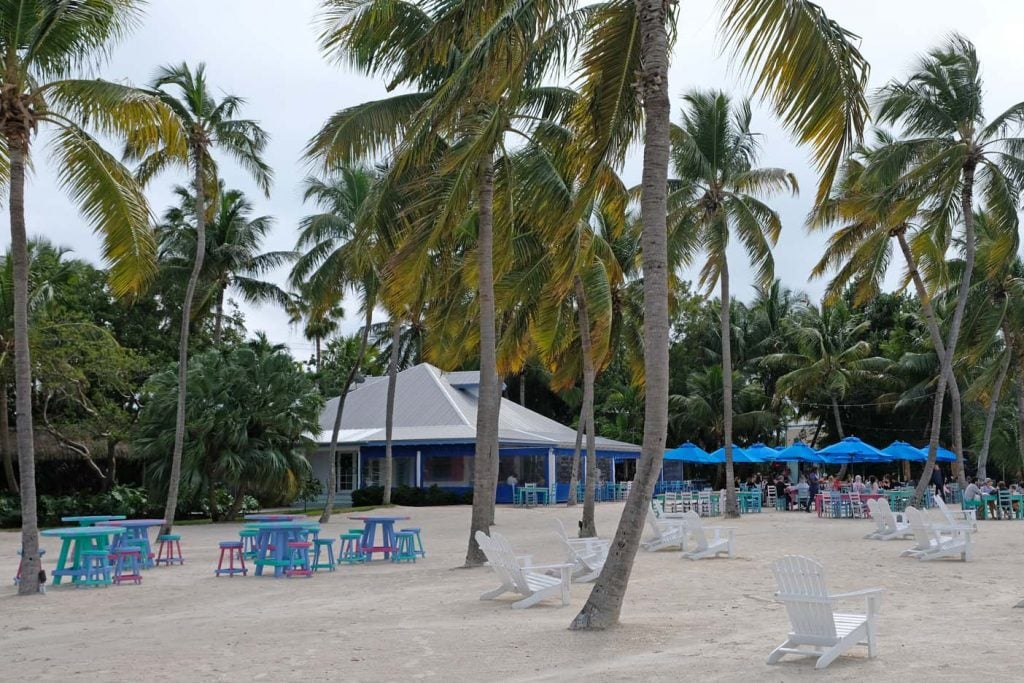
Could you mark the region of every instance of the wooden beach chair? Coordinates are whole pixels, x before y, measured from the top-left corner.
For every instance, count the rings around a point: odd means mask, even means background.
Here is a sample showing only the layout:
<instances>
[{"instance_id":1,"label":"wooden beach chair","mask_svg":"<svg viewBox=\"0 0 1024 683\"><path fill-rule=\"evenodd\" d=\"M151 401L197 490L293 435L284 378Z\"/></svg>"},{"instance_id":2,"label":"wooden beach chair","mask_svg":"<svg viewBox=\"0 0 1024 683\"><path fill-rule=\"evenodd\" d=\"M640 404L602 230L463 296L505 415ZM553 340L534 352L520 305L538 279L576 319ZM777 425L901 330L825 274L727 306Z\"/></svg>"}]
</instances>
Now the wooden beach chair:
<instances>
[{"instance_id":1,"label":"wooden beach chair","mask_svg":"<svg viewBox=\"0 0 1024 683\"><path fill-rule=\"evenodd\" d=\"M709 527L703 526L699 516L692 511L683 514L684 530L684 536L687 532L692 536L695 547L691 552L683 548L683 557L693 560L716 557L724 552L729 558L733 558L734 528L717 526ZM711 532L710 540L706 532Z\"/></svg>"},{"instance_id":2,"label":"wooden beach chair","mask_svg":"<svg viewBox=\"0 0 1024 683\"><path fill-rule=\"evenodd\" d=\"M545 599L552 598L560 598L562 606L569 605L571 564L532 565L530 556L516 556L510 543L499 533L493 531L490 537L478 530L476 539L488 560L488 564L499 578L501 584L498 588L481 594L480 600L489 600L494 599L506 593L514 593L525 597L511 605L514 608L520 609L529 607ZM558 572L556 576L546 572Z\"/></svg>"},{"instance_id":3,"label":"wooden beach chair","mask_svg":"<svg viewBox=\"0 0 1024 683\"><path fill-rule=\"evenodd\" d=\"M922 512L912 506L908 506L905 511L911 528L914 534L915 546L905 551L900 555L915 557L919 560L931 560L950 557L958 557L964 562L969 561L971 552L971 530L966 526L950 527L945 525L939 526L932 525L927 522ZM943 534L948 531L950 535Z\"/></svg>"},{"instance_id":4,"label":"wooden beach chair","mask_svg":"<svg viewBox=\"0 0 1024 683\"><path fill-rule=\"evenodd\" d=\"M557 533L567 552L567 562L572 564L571 576L573 581L583 583L595 580L602 570L606 560L610 546L610 541L599 538L570 538L561 520L556 518Z\"/></svg>"}]
</instances>

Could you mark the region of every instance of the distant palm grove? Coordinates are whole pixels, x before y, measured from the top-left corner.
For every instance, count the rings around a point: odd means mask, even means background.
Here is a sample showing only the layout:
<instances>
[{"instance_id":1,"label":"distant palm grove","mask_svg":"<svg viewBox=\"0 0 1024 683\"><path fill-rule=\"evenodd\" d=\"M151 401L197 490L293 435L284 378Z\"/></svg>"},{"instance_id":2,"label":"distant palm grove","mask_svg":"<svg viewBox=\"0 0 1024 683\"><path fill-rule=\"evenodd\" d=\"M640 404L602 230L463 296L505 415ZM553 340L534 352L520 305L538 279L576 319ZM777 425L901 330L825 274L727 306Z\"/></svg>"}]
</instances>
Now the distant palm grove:
<instances>
[{"instance_id":1,"label":"distant palm grove","mask_svg":"<svg viewBox=\"0 0 1024 683\"><path fill-rule=\"evenodd\" d=\"M168 522L197 514L227 520L253 505L285 504L311 494L309 462L326 399L345 394L362 375L388 374L390 383L383 481L391 482L391 416L396 372L418 362L480 371L474 490L465 564L483 563L473 534L493 523L500 395L580 429L583 449L593 450L595 434L644 445L608 562L573 628L602 628L616 623L664 450L685 441L727 450L725 466L704 473L728 489L726 513L738 514L731 444L782 443L794 424L817 447L853 434L878 445L899 439L929 448L917 495L929 480L940 443L958 453L954 471L1019 479L1024 473L1024 270L1019 254L1018 212L1024 176L1024 103L990 113L975 47L959 34L941 39L908 70L868 90L868 61L856 37L806 0L723 0L719 35L754 90L729 94L667 82L679 5L661 0L323 0L314 24L323 57L339 64L338 83L358 73L384 81L391 95L335 111L294 155L310 170L301 187L309 214L290 227L254 213L251 197L271 194L275 175L262 156L271 132L247 116L244 94L224 94L202 63L157 66L149 83L128 84L117 74L87 72L145 17L137 0L24 0L0 6L0 44L6 63L0 95L0 174L12 238L0 267L0 437L6 493L0 496L0 523L22 527L26 568L20 592L33 593L39 528L87 500L162 513ZM27 168L44 153L53 159L58 181L102 244L103 266L79 260L32 222L24 191ZM820 183L800 188L793 170L764 166L759 125L748 96L764 104L811 154ZM238 302L281 307L315 351L299 358L247 327ZM776 274L773 251L782 231L823 232L824 251L806 254L806 272ZM800 193L809 210L804 224L783 222L776 201ZM173 207L150 207L146 190L157 182L176 187ZM294 251L267 251L262 244L271 230L294 230ZM219 169L228 162L246 171L246 188L226 186ZM641 178L620 176L629 154L642 155ZM820 302L801 292L805 276L826 284ZM582 530L593 534L593 492L586 491ZM736 291L734 273L753 273L756 288ZM336 494L331 473L322 520L329 519ZM335 450L345 401L332 417Z\"/></svg>"}]
</instances>

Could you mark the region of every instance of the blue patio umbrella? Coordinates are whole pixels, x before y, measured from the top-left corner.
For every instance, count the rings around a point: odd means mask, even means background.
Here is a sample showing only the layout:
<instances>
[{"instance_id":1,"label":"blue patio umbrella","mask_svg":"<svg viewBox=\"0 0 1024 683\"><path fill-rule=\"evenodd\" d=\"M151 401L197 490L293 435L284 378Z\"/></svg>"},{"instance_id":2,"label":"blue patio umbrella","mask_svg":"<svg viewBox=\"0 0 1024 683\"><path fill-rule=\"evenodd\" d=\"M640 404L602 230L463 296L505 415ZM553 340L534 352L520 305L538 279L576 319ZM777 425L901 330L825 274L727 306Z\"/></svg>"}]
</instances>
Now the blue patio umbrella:
<instances>
[{"instance_id":1,"label":"blue patio umbrella","mask_svg":"<svg viewBox=\"0 0 1024 683\"><path fill-rule=\"evenodd\" d=\"M709 454L698 446L690 442L685 442L676 448L665 451L664 460L669 461L678 461L699 464L708 464L712 462Z\"/></svg>"},{"instance_id":2,"label":"blue patio umbrella","mask_svg":"<svg viewBox=\"0 0 1024 683\"><path fill-rule=\"evenodd\" d=\"M847 437L840 441L820 450L819 454L825 457L828 462L833 464L875 462L884 462L890 460L886 454L856 437Z\"/></svg>"},{"instance_id":3,"label":"blue patio umbrella","mask_svg":"<svg viewBox=\"0 0 1024 683\"><path fill-rule=\"evenodd\" d=\"M954 452L940 446L939 445L937 455L937 462L956 462L956 455ZM927 460L928 450L928 446L925 446L919 449L925 456L922 460L922 462Z\"/></svg>"},{"instance_id":4,"label":"blue patio umbrella","mask_svg":"<svg viewBox=\"0 0 1024 683\"><path fill-rule=\"evenodd\" d=\"M801 442L796 442L790 446L777 452L774 458L775 461L787 462L824 463L827 461L810 447Z\"/></svg>"},{"instance_id":5,"label":"blue patio umbrella","mask_svg":"<svg viewBox=\"0 0 1024 683\"><path fill-rule=\"evenodd\" d=\"M920 450L906 442L896 440L881 451L894 460L903 460L917 462L924 462L927 458L927 454L922 454Z\"/></svg>"},{"instance_id":6,"label":"blue patio umbrella","mask_svg":"<svg viewBox=\"0 0 1024 683\"><path fill-rule=\"evenodd\" d=\"M732 449L733 463L746 463L750 464L763 462L763 460L733 444ZM726 463L725 449L722 447L710 454L713 463Z\"/></svg>"},{"instance_id":7,"label":"blue patio umbrella","mask_svg":"<svg viewBox=\"0 0 1024 683\"><path fill-rule=\"evenodd\" d=\"M744 450L747 454L766 462L775 460L778 452L775 448L770 447L762 443L759 442L745 448Z\"/></svg>"}]
</instances>

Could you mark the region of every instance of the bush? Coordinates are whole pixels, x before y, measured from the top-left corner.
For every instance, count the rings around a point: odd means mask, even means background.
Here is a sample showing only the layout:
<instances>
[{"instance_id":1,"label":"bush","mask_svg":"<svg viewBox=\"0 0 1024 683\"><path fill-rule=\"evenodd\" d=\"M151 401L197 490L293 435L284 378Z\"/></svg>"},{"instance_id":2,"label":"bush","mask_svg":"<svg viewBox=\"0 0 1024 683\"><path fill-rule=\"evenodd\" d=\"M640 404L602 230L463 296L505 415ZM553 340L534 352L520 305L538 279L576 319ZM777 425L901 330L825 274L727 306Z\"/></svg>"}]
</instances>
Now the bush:
<instances>
[{"instance_id":1,"label":"bush","mask_svg":"<svg viewBox=\"0 0 1024 683\"><path fill-rule=\"evenodd\" d=\"M428 488L419 488L403 485L392 489L391 503L397 505L416 507L459 505L472 503L472 492L461 494L440 489L437 485L433 485ZM361 507L381 505L383 500L383 486L372 486L352 491L352 502L355 507Z\"/></svg>"},{"instance_id":2,"label":"bush","mask_svg":"<svg viewBox=\"0 0 1024 683\"><path fill-rule=\"evenodd\" d=\"M234 496L223 487L217 487L215 490L216 502L216 520L226 520L226 517L230 510L234 501ZM260 506L259 501L254 497L245 495L239 514L245 514L260 511ZM201 510L205 516L211 516L208 500L204 497L200 505Z\"/></svg>"},{"instance_id":3,"label":"bush","mask_svg":"<svg viewBox=\"0 0 1024 683\"><path fill-rule=\"evenodd\" d=\"M136 517L161 514L149 504L148 494L145 489L123 485L115 485L109 491L97 494L73 496L68 495L62 496L42 495L38 497L39 526L44 527L60 526L64 516L100 514L115 514ZM21 523L20 498L12 496L0 497L0 527L19 527Z\"/></svg>"}]
</instances>

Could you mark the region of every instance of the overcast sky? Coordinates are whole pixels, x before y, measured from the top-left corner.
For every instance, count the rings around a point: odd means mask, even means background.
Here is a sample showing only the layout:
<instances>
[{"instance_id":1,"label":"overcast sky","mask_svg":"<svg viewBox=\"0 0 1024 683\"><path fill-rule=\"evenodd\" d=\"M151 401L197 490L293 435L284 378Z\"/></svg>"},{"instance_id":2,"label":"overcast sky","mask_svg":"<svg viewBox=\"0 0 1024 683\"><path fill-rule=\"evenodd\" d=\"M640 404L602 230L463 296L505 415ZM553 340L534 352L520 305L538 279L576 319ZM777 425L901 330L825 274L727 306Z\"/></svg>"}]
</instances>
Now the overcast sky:
<instances>
[{"instance_id":1,"label":"overcast sky","mask_svg":"<svg viewBox=\"0 0 1024 683\"><path fill-rule=\"evenodd\" d=\"M257 215L271 214L277 223L265 249L292 249L298 220L305 212L298 187L305 173L299 159L303 145L332 111L385 95L383 85L325 61L316 49L314 20L319 0L151 0L143 25L118 48L101 76L144 84L158 65L176 62L207 62L209 82L217 89L247 98L244 115L259 120L272 137L266 156L277 175L270 199L264 199L243 172L225 162L222 169L228 185L246 191L255 202ZM1024 4L1002 0L856 0L820 0L832 18L862 37L861 50L871 64L872 88L905 74L918 55L956 30L976 43L983 66L988 114L994 114L1024 97L1020 28L1024 23ZM761 165L783 167L796 173L803 191L798 198L781 197L772 201L783 217L784 229L775 253L776 271L788 286L819 296L824 283L807 281L810 269L820 254L824 238L806 233L802 225L813 198L816 180L806 149L797 148L763 108L756 108L753 129L764 134ZM737 78L719 52L715 33L719 16L715 0L681 0L679 35L670 73L670 91L678 113L681 93L693 87L723 88L738 97L746 94L745 84ZM28 182L26 209L29 232L71 248L77 256L98 261L97 242L73 206L56 187L51 167L37 150L34 175ZM274 342L288 342L297 356L306 356L311 348L279 309L242 306L250 332L263 329ZM153 210L159 214L171 201L170 188L183 179L167 174L156 181L149 193ZM734 296L749 300L751 277L741 253L731 258ZM640 154L635 150L624 172L629 185L639 181ZM5 247L9 242L8 215L4 210L0 221ZM357 327L351 314L345 330ZM276 275L283 284L285 272Z\"/></svg>"}]
</instances>

